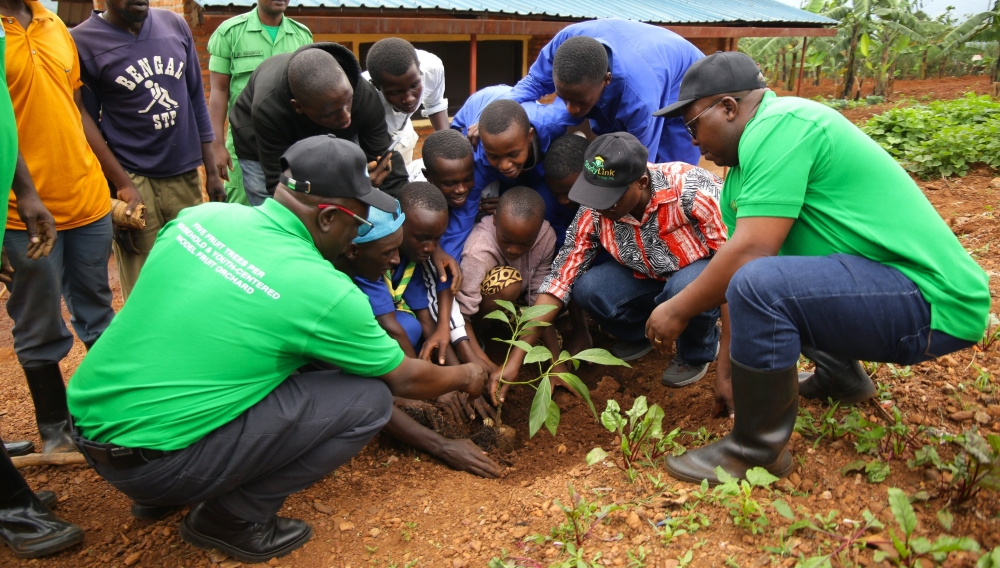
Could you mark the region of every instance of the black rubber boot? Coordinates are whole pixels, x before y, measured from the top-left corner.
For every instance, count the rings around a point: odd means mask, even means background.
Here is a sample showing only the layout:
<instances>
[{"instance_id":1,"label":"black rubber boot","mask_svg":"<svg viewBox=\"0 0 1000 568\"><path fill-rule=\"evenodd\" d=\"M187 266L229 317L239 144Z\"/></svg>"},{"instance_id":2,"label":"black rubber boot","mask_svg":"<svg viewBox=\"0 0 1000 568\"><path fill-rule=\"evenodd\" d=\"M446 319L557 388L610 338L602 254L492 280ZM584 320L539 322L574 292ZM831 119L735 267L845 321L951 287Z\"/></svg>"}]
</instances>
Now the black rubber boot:
<instances>
[{"instance_id":1,"label":"black rubber boot","mask_svg":"<svg viewBox=\"0 0 1000 568\"><path fill-rule=\"evenodd\" d=\"M795 366L775 371L763 371L747 367L732 360L732 385L735 410L735 421L732 431L720 441L686 452L680 456L667 456L666 471L675 478L694 483L707 479L711 485L719 484L714 468L720 466L733 477L744 479L747 470L760 466L776 476L783 477L792 471L793 465L791 455L785 448L794 428L798 405L798 391L797 370Z\"/></svg>"},{"instance_id":2,"label":"black rubber boot","mask_svg":"<svg viewBox=\"0 0 1000 568\"><path fill-rule=\"evenodd\" d=\"M30 441L16 441L14 442L4 442L5 449L10 456L21 456L31 454L34 450L34 444Z\"/></svg>"},{"instance_id":3,"label":"black rubber boot","mask_svg":"<svg viewBox=\"0 0 1000 568\"><path fill-rule=\"evenodd\" d=\"M844 405L853 405L873 397L876 393L876 387L859 361L837 356L803 345L801 348L802 354L815 363L816 369L814 373L799 373L799 395L809 399L817 399L825 401L829 398Z\"/></svg>"},{"instance_id":4,"label":"black rubber boot","mask_svg":"<svg viewBox=\"0 0 1000 568\"><path fill-rule=\"evenodd\" d=\"M34 402L36 419L43 446L41 453L46 454L78 451L71 435L69 410L67 406L65 385L58 363L48 363L38 366L24 367L25 376Z\"/></svg>"},{"instance_id":5,"label":"black rubber boot","mask_svg":"<svg viewBox=\"0 0 1000 568\"><path fill-rule=\"evenodd\" d=\"M13 551L16 557L24 559L39 557L55 553L82 541L85 533L79 526L64 521L49 510L30 488L15 467L4 450L0 459L0 537Z\"/></svg>"},{"instance_id":6,"label":"black rubber boot","mask_svg":"<svg viewBox=\"0 0 1000 568\"><path fill-rule=\"evenodd\" d=\"M255 523L244 520L230 513L212 500L195 506L185 517L179 528L179 533L183 540L193 546L205 549L216 549L242 562L253 563L265 562L274 557L281 557L302 546L309 540L312 534L312 527L302 520L283 518L275 516L265 523Z\"/></svg>"}]
</instances>

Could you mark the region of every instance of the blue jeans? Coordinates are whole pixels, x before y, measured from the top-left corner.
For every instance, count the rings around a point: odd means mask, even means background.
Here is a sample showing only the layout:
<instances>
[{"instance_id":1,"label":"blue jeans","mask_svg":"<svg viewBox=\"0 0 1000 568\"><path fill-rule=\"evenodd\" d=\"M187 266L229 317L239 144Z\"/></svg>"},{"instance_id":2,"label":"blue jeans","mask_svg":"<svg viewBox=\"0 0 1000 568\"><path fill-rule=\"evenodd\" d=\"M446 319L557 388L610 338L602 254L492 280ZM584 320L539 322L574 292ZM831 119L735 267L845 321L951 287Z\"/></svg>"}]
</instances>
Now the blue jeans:
<instances>
[{"instance_id":1,"label":"blue jeans","mask_svg":"<svg viewBox=\"0 0 1000 568\"><path fill-rule=\"evenodd\" d=\"M111 213L87 225L58 232L54 247L49 256L34 260L27 259L27 231L7 230L2 241L10 262L15 271L7 287L10 294L5 306L14 323L12 330L15 354L23 367L59 362L69 353L74 340L63 319L61 301L65 299L75 332L84 344L93 344L113 320L112 293L108 280L108 264L111 252L112 238Z\"/></svg>"},{"instance_id":2,"label":"blue jeans","mask_svg":"<svg viewBox=\"0 0 1000 568\"><path fill-rule=\"evenodd\" d=\"M974 342L956 338L930 327L930 306L914 283L898 270L861 257L837 254L825 257L782 256L761 258L747 263L732 277L726 294L731 320L731 358L744 365L766 371L785 369L797 364L802 344L833 354L853 359L911 365L971 346Z\"/></svg>"},{"instance_id":3,"label":"blue jeans","mask_svg":"<svg viewBox=\"0 0 1000 568\"><path fill-rule=\"evenodd\" d=\"M639 341L645 339L645 324L651 312L660 304L675 296L696 278L708 264L709 259L701 259L673 273L666 283L657 280L636 278L632 270L614 261L592 267L578 278L572 290L572 298L607 332L622 340L629 341ZM677 339L677 356L687 363L700 364L715 361L720 333L716 324L720 316L720 310L715 308L692 317L687 328Z\"/></svg>"},{"instance_id":4,"label":"blue jeans","mask_svg":"<svg viewBox=\"0 0 1000 568\"><path fill-rule=\"evenodd\" d=\"M250 205L255 207L262 205L264 201L272 196L267 190L266 186L265 175L260 162L251 160L239 160L239 166L242 172L243 182L243 187Z\"/></svg>"}]
</instances>

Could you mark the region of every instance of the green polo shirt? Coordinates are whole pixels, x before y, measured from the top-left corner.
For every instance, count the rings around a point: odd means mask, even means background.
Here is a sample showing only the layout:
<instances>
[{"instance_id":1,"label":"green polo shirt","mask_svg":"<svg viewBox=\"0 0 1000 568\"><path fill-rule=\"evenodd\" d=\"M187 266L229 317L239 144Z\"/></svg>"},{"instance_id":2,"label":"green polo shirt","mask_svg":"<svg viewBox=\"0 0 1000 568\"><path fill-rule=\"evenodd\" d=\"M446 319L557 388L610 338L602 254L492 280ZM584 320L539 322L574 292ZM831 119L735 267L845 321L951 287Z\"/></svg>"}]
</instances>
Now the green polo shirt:
<instances>
[{"instance_id":1,"label":"green polo shirt","mask_svg":"<svg viewBox=\"0 0 1000 568\"><path fill-rule=\"evenodd\" d=\"M210 37L208 45L210 71L230 76L230 88L227 112L231 109L239 95L246 86L253 71L266 59L274 55L295 51L301 46L313 43L312 34L308 28L288 17L283 16L279 25L274 33L261 23L256 6L251 11L229 19L222 23ZM226 147L229 152L234 168L229 174L229 180L225 183L227 201L249 205L242 183L242 174L233 144L232 132L227 125Z\"/></svg>"},{"instance_id":2,"label":"green polo shirt","mask_svg":"<svg viewBox=\"0 0 1000 568\"><path fill-rule=\"evenodd\" d=\"M376 377L392 371L404 360L403 352L376 322L368 300L347 275L336 270L317 250L306 228L295 215L275 200L268 200L259 208L212 202L184 210L161 230L129 300L78 368L67 388L69 408L83 436L93 441L161 450L182 450L233 419L267 395L298 368L311 361L325 361L353 375Z\"/></svg>"},{"instance_id":3,"label":"green polo shirt","mask_svg":"<svg viewBox=\"0 0 1000 568\"><path fill-rule=\"evenodd\" d=\"M293 52L301 46L313 43L313 36L308 28L288 17L282 17L276 35L273 40L262 25L255 6L251 11L229 19L222 23L214 32L208 42L209 64L210 71L230 76L230 88L229 105L230 109L248 82L251 74L265 59L277 54Z\"/></svg>"},{"instance_id":4,"label":"green polo shirt","mask_svg":"<svg viewBox=\"0 0 1000 568\"><path fill-rule=\"evenodd\" d=\"M7 216L7 203L11 189L16 164L18 148L17 128L12 103L7 86L5 61L6 39L4 29L0 25L0 81L2 85L0 92L0 242L2 242Z\"/></svg>"},{"instance_id":5,"label":"green polo shirt","mask_svg":"<svg viewBox=\"0 0 1000 568\"><path fill-rule=\"evenodd\" d=\"M721 199L723 218L732 235L739 217L779 217L796 219L780 251L781 255L822 256L840 253L863 257L896 268L915 283L931 307L931 328L961 339L979 341L986 327L991 302L987 276L964 248L904 169L882 148L838 112L816 102L794 97L778 97L767 91L753 119L747 125L738 146L739 165L730 169L726 178Z\"/></svg>"}]
</instances>

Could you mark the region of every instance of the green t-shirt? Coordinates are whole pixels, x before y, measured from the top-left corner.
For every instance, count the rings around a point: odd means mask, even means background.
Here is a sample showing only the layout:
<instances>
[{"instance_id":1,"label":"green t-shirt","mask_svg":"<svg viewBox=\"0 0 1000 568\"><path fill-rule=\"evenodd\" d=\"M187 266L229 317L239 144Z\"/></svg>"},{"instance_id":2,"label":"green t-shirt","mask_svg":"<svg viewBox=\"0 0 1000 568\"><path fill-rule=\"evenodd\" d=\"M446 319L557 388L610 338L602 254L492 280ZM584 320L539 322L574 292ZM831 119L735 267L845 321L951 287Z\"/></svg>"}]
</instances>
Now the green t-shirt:
<instances>
[{"instance_id":1,"label":"green t-shirt","mask_svg":"<svg viewBox=\"0 0 1000 568\"><path fill-rule=\"evenodd\" d=\"M0 242L2 242L8 209L7 205L16 165L18 146L17 129L13 107L7 86L5 62L6 39L4 29L0 25L0 81L2 81L2 88L0 94Z\"/></svg>"},{"instance_id":2,"label":"green t-shirt","mask_svg":"<svg viewBox=\"0 0 1000 568\"><path fill-rule=\"evenodd\" d=\"M183 449L232 420L266 396L298 368L311 361L328 362L351 374L375 378L392 371L404 360L403 352L376 322L368 300L347 275L336 270L317 250L306 228L294 214L273 199L258 208L216 202L186 209L160 232L131 296L70 380L67 395L70 410L83 436L93 441L160 450Z\"/></svg>"},{"instance_id":3,"label":"green t-shirt","mask_svg":"<svg viewBox=\"0 0 1000 568\"><path fill-rule=\"evenodd\" d=\"M275 29L261 24L256 7L250 11L229 19L222 23L210 37L207 48L210 55L209 64L210 71L230 76L229 110L246 85L252 73L265 59L278 54L292 52L305 45L313 43L313 36L308 28L288 17L284 17Z\"/></svg>"},{"instance_id":4,"label":"green t-shirt","mask_svg":"<svg viewBox=\"0 0 1000 568\"><path fill-rule=\"evenodd\" d=\"M988 278L956 238L904 169L881 147L838 112L819 103L794 97L778 97L768 91L740 140L738 152L740 165L729 170L720 200L724 221L732 234L738 217L779 217L796 219L780 251L781 255L822 256L839 253L859 256L896 268L913 281L931 306L931 328L964 340L979 341L985 329L990 306Z\"/></svg>"},{"instance_id":5,"label":"green t-shirt","mask_svg":"<svg viewBox=\"0 0 1000 568\"><path fill-rule=\"evenodd\" d=\"M276 40L277 34L280 26L270 26L261 24L263 28L271 38L272 44Z\"/></svg>"}]
</instances>

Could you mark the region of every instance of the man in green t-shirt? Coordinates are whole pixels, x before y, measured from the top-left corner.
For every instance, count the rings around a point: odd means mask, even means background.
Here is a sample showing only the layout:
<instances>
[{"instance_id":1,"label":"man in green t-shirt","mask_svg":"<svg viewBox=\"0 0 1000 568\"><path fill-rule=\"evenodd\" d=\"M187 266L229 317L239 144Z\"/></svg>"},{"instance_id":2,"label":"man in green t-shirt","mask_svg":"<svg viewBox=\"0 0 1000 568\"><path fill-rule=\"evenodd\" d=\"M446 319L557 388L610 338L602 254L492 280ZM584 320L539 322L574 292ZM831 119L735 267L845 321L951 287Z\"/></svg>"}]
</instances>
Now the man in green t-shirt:
<instances>
[{"instance_id":1,"label":"man in green t-shirt","mask_svg":"<svg viewBox=\"0 0 1000 568\"><path fill-rule=\"evenodd\" d=\"M257 66L272 55L293 52L301 46L313 43L313 35L307 27L283 15L288 6L286 0L258 0L256 7L248 12L226 20L213 33L208 42L210 83L209 114L216 135L214 143L216 164L220 177L225 181L227 201L249 205L243 186L241 172L226 119L229 111Z\"/></svg>"},{"instance_id":2,"label":"man in green t-shirt","mask_svg":"<svg viewBox=\"0 0 1000 568\"><path fill-rule=\"evenodd\" d=\"M713 470L719 466L738 478L757 465L780 477L790 472L793 462L785 447L795 424L799 395L854 403L874 395L874 386L855 360L914 364L971 346L983 336L991 303L986 277L905 171L892 157L839 113L823 105L795 97L777 97L766 87L757 65L745 53L717 53L693 64L684 77L678 102L656 113L663 116L681 116L704 157L729 169L719 204L731 237L696 280L653 312L646 325L647 335L656 346L669 346L694 314L728 302L731 325L732 382L718 390L735 405L734 429L723 440L666 460L667 471L679 480L719 482ZM796 365L801 351L814 358L818 372L799 379Z\"/></svg>"},{"instance_id":3,"label":"man in green t-shirt","mask_svg":"<svg viewBox=\"0 0 1000 568\"><path fill-rule=\"evenodd\" d=\"M161 231L130 299L75 372L66 390L81 449L98 473L133 500L145 518L168 514L170 507L198 503L180 525L180 536L193 546L218 549L246 563L256 563L287 554L308 541L312 530L304 521L276 517L287 495L308 487L350 459L385 425L391 415L392 395L422 400L457 390L479 397L487 371L475 364L446 367L404 357L402 350L379 326L363 293L331 264L359 234L366 234L373 226L366 220L369 206L396 213L396 200L370 186L364 153L356 144L329 136L315 136L296 143L280 158L282 174L273 199L256 208L214 203L186 210ZM151 341L157 350L139 349Z\"/></svg>"}]
</instances>

